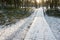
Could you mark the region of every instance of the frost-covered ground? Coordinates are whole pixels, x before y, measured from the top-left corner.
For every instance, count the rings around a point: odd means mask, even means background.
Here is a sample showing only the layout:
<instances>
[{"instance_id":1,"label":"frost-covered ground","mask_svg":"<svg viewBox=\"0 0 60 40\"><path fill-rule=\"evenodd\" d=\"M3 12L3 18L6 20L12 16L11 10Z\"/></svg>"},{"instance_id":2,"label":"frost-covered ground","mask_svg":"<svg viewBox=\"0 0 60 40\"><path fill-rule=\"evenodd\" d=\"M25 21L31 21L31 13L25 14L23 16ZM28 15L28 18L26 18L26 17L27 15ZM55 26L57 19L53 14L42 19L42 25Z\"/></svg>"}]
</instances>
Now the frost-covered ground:
<instances>
[{"instance_id":1,"label":"frost-covered ground","mask_svg":"<svg viewBox=\"0 0 60 40\"><path fill-rule=\"evenodd\" d=\"M43 10L42 8L39 8L37 12L37 14L33 22L33 24L32 24L30 29L27 34L25 38L25 40L56 40L55 36L54 36L52 31L49 26L44 17Z\"/></svg>"},{"instance_id":2,"label":"frost-covered ground","mask_svg":"<svg viewBox=\"0 0 60 40\"><path fill-rule=\"evenodd\" d=\"M54 35L57 40L60 40L60 18L49 16L45 15L46 20L50 27Z\"/></svg>"}]
</instances>

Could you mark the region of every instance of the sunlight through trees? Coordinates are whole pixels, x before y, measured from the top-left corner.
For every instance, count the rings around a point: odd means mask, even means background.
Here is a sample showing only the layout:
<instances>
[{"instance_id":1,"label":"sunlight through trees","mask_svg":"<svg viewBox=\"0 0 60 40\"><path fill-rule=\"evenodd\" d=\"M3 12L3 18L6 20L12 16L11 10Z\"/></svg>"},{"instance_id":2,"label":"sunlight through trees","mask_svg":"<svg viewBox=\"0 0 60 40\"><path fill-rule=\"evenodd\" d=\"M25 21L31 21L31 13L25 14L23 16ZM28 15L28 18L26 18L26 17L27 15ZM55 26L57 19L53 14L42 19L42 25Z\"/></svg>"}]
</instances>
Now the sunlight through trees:
<instances>
[{"instance_id":1,"label":"sunlight through trees","mask_svg":"<svg viewBox=\"0 0 60 40\"><path fill-rule=\"evenodd\" d=\"M54 5L55 9L57 6L60 6L60 0L0 0L0 8L11 7L17 8L24 7L37 7L42 5L47 6L49 6L49 4L52 9Z\"/></svg>"}]
</instances>

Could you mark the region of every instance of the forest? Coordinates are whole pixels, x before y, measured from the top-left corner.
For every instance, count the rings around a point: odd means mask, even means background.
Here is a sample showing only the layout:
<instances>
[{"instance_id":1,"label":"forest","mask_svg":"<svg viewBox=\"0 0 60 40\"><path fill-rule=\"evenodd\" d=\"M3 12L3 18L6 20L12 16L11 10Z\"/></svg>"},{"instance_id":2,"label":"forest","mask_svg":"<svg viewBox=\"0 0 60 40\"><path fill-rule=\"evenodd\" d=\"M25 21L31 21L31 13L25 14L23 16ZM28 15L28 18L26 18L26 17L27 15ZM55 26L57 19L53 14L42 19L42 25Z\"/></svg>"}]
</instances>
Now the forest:
<instances>
[{"instance_id":1,"label":"forest","mask_svg":"<svg viewBox=\"0 0 60 40\"><path fill-rule=\"evenodd\" d=\"M34 11L33 7L34 8L46 7L47 11L45 12L49 15L52 13L54 13L56 16L58 12L59 13L58 16L60 13L60 9L59 11L60 4L60 0L0 0L0 25L4 25L2 24L7 25L8 25L12 23L15 23L16 21L16 19L22 19L30 16ZM7 22L8 22L8 23L7 24Z\"/></svg>"}]
</instances>

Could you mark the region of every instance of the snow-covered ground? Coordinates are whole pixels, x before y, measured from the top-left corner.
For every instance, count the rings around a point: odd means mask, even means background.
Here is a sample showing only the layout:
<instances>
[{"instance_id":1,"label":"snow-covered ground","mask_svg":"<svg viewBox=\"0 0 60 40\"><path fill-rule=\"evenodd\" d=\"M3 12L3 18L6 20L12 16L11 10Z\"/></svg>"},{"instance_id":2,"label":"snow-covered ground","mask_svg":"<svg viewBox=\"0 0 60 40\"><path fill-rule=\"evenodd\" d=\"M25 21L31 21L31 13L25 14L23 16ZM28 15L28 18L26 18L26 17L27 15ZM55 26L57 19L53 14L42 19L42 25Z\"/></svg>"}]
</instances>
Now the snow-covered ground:
<instances>
[{"instance_id":1,"label":"snow-covered ground","mask_svg":"<svg viewBox=\"0 0 60 40\"><path fill-rule=\"evenodd\" d=\"M53 35L52 31L46 21L44 17L43 10L42 8L39 8L37 12L37 14L33 22L33 24L32 24L30 29L27 34L25 38L25 40L56 40L55 36Z\"/></svg>"},{"instance_id":2,"label":"snow-covered ground","mask_svg":"<svg viewBox=\"0 0 60 40\"><path fill-rule=\"evenodd\" d=\"M5 28L1 30L0 31L0 40L59 40L60 38L60 25L59 25L60 23L60 19L58 18L51 17L47 16L44 16L43 12L43 8L42 7L40 8L35 10L35 11L30 17L26 18L23 20L21 20L14 25L10 26L12 27ZM44 9L46 9L45 7Z\"/></svg>"},{"instance_id":3,"label":"snow-covered ground","mask_svg":"<svg viewBox=\"0 0 60 40\"><path fill-rule=\"evenodd\" d=\"M45 18L51 29L54 35L57 40L60 40L60 18L49 16L45 15Z\"/></svg>"},{"instance_id":4,"label":"snow-covered ground","mask_svg":"<svg viewBox=\"0 0 60 40\"><path fill-rule=\"evenodd\" d=\"M19 40L23 38L28 30L28 29L30 25L34 19L35 15L35 13L33 13L30 17L23 19L18 22L10 27L2 29L1 31L0 29L0 40L16 40L14 39L18 40L19 38ZM18 38L18 36L19 36L19 37Z\"/></svg>"}]
</instances>

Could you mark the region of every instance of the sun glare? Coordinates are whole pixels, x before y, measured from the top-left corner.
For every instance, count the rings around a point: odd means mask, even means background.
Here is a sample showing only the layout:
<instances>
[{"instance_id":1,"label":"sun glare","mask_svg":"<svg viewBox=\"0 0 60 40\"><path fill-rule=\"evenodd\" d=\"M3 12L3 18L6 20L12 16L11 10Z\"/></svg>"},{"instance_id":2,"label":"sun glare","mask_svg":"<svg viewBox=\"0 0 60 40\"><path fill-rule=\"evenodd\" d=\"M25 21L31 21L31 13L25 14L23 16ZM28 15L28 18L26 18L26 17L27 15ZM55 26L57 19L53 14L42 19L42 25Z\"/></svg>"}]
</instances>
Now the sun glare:
<instances>
[{"instance_id":1,"label":"sun glare","mask_svg":"<svg viewBox=\"0 0 60 40\"><path fill-rule=\"evenodd\" d=\"M35 0L38 2L36 3L41 3L42 1L43 0ZM43 1L45 2L47 1L45 0Z\"/></svg>"},{"instance_id":2,"label":"sun glare","mask_svg":"<svg viewBox=\"0 0 60 40\"><path fill-rule=\"evenodd\" d=\"M39 2L39 0L35 0L37 1L38 4Z\"/></svg>"},{"instance_id":3,"label":"sun glare","mask_svg":"<svg viewBox=\"0 0 60 40\"><path fill-rule=\"evenodd\" d=\"M36 3L41 3L41 0L35 0L38 2Z\"/></svg>"}]
</instances>

